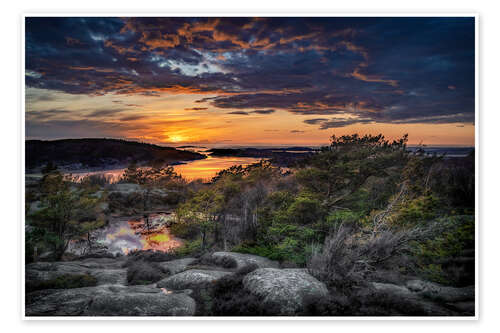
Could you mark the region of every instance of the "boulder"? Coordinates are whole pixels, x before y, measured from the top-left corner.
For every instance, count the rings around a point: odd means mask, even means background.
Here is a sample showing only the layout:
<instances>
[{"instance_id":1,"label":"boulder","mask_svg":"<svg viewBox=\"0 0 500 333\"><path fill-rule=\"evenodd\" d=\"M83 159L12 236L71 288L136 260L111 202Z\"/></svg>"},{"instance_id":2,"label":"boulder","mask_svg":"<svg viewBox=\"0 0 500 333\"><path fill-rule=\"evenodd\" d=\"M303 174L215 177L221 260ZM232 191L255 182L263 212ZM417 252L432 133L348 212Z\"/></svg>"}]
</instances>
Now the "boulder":
<instances>
[{"instance_id":1,"label":"boulder","mask_svg":"<svg viewBox=\"0 0 500 333\"><path fill-rule=\"evenodd\" d=\"M129 287L118 285L105 285L101 286L58 290L45 290L27 294L26 309L26 316L189 316L195 314L195 301L185 293L172 293L168 294L153 286L133 286Z\"/></svg>"},{"instance_id":2,"label":"boulder","mask_svg":"<svg viewBox=\"0 0 500 333\"><path fill-rule=\"evenodd\" d=\"M173 275L183 271L187 268L187 266L194 262L197 259L193 258L181 258L183 259L178 259L165 262L159 262L158 264L164 271L168 271L170 275Z\"/></svg>"},{"instance_id":3,"label":"boulder","mask_svg":"<svg viewBox=\"0 0 500 333\"><path fill-rule=\"evenodd\" d=\"M93 298L101 294L113 292L111 291L108 286L98 286L96 287L89 287L69 289L45 290L37 291L26 295L26 305L25 312L26 316L84 316L89 304L92 302Z\"/></svg>"},{"instance_id":4,"label":"boulder","mask_svg":"<svg viewBox=\"0 0 500 333\"><path fill-rule=\"evenodd\" d=\"M471 286L459 288L453 287L443 286L433 282L418 280L412 280L407 282L406 286L410 290L417 293L422 296L436 301L447 302L454 302L475 301L475 286Z\"/></svg>"},{"instance_id":5,"label":"boulder","mask_svg":"<svg viewBox=\"0 0 500 333\"><path fill-rule=\"evenodd\" d=\"M325 285L312 276L304 269L288 269L262 268L249 273L243 280L243 284L245 289L252 294L262 299L264 307L278 307L281 315L292 315L302 310L306 299L316 299L324 297L328 295L328 291Z\"/></svg>"},{"instance_id":6,"label":"boulder","mask_svg":"<svg viewBox=\"0 0 500 333\"><path fill-rule=\"evenodd\" d=\"M441 305L437 304L430 300L423 298L417 293L413 292L408 287L387 283L371 283L375 293L375 297L378 297L382 300L392 303L395 308L394 310L403 310L403 314L408 311L415 315L436 316L446 316L455 315L457 314ZM388 300L393 299L392 302Z\"/></svg>"},{"instance_id":7,"label":"boulder","mask_svg":"<svg viewBox=\"0 0 500 333\"><path fill-rule=\"evenodd\" d=\"M66 262L55 262L51 263L43 262L38 262L26 265L26 281L42 281L54 279L63 275L75 275L86 274L88 273L88 269L77 264Z\"/></svg>"},{"instance_id":8,"label":"boulder","mask_svg":"<svg viewBox=\"0 0 500 333\"><path fill-rule=\"evenodd\" d=\"M232 273L228 272L208 270L204 270L192 269L174 275L157 282L157 288L163 288L173 290L193 289L206 288L210 286L215 282L221 278Z\"/></svg>"},{"instance_id":9,"label":"boulder","mask_svg":"<svg viewBox=\"0 0 500 333\"><path fill-rule=\"evenodd\" d=\"M372 285L373 286L375 290L392 294L395 294L403 296L408 296L412 294L412 293L407 287L394 284L390 283L383 283L373 282Z\"/></svg>"},{"instance_id":10,"label":"boulder","mask_svg":"<svg viewBox=\"0 0 500 333\"><path fill-rule=\"evenodd\" d=\"M127 281L127 269L104 269L102 270L98 269L94 269L89 272L89 274L97 279L97 285L115 284L122 285L126 285Z\"/></svg>"},{"instance_id":11,"label":"boulder","mask_svg":"<svg viewBox=\"0 0 500 333\"><path fill-rule=\"evenodd\" d=\"M473 316L475 315L475 302L473 301L469 301L467 302L446 303L448 307L464 315Z\"/></svg>"},{"instance_id":12,"label":"boulder","mask_svg":"<svg viewBox=\"0 0 500 333\"><path fill-rule=\"evenodd\" d=\"M214 252L211 256L215 263L220 262L222 263L225 260L234 260L237 265L237 269L253 264L258 266L260 268L279 268L279 263L271 260L267 258L255 255L232 252Z\"/></svg>"},{"instance_id":13,"label":"boulder","mask_svg":"<svg viewBox=\"0 0 500 333\"><path fill-rule=\"evenodd\" d=\"M111 284L126 284L126 269L121 268L122 266L122 260L107 258L90 258L82 260L67 262L54 262L50 263L46 262L37 262L26 265L26 282L36 282L50 280L57 278L64 275L75 275L88 274L95 277L98 285Z\"/></svg>"},{"instance_id":14,"label":"boulder","mask_svg":"<svg viewBox=\"0 0 500 333\"><path fill-rule=\"evenodd\" d=\"M72 262L84 267L91 269L117 269L122 267L124 262L125 262L126 258L98 257L90 257L81 260L73 261Z\"/></svg>"},{"instance_id":15,"label":"boulder","mask_svg":"<svg viewBox=\"0 0 500 333\"><path fill-rule=\"evenodd\" d=\"M87 314L91 316L190 316L194 315L196 307L195 301L189 296L184 293L174 294L166 294L162 292L158 293L108 294L95 297L88 310Z\"/></svg>"}]
</instances>

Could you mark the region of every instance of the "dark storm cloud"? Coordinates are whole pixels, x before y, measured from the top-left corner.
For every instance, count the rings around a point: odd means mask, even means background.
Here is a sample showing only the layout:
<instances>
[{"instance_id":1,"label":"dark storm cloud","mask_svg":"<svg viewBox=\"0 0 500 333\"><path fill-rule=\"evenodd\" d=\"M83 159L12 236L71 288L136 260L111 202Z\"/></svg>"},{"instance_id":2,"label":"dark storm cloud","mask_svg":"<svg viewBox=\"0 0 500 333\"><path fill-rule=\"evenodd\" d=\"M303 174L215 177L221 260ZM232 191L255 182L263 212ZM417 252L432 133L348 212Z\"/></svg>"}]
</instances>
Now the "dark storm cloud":
<instances>
[{"instance_id":1,"label":"dark storm cloud","mask_svg":"<svg viewBox=\"0 0 500 333\"><path fill-rule=\"evenodd\" d=\"M198 103L207 103L216 108L239 110L230 114L269 114L278 109L301 115L335 116L337 118L314 118L304 122L324 128L341 127L356 123L471 123L474 119L474 18L431 17L411 18L196 18L38 18L26 19L26 86L74 94L99 95L111 93L159 96L163 93L190 93L216 95L198 99Z\"/></svg>"},{"instance_id":2,"label":"dark storm cloud","mask_svg":"<svg viewBox=\"0 0 500 333\"><path fill-rule=\"evenodd\" d=\"M313 125L329 120L326 118L312 118L314 119L310 119L304 120L304 123L312 125Z\"/></svg>"},{"instance_id":3,"label":"dark storm cloud","mask_svg":"<svg viewBox=\"0 0 500 333\"><path fill-rule=\"evenodd\" d=\"M270 114L275 112L275 110L271 109L266 109L268 110L263 110L245 111L235 111L229 112L226 114L243 115L249 115L253 113L254 114L258 114L265 115Z\"/></svg>"},{"instance_id":4,"label":"dark storm cloud","mask_svg":"<svg viewBox=\"0 0 500 333\"><path fill-rule=\"evenodd\" d=\"M347 119L334 119L327 121L321 122L321 126L319 128L322 130L332 128L338 128L348 126L353 124L362 123L367 123L374 122L370 119L362 119L351 118Z\"/></svg>"},{"instance_id":5,"label":"dark storm cloud","mask_svg":"<svg viewBox=\"0 0 500 333\"><path fill-rule=\"evenodd\" d=\"M266 114L270 114L275 112L276 111L272 109L268 109L266 110L256 110L250 112L252 113L265 115Z\"/></svg>"},{"instance_id":6,"label":"dark storm cloud","mask_svg":"<svg viewBox=\"0 0 500 333\"><path fill-rule=\"evenodd\" d=\"M226 114L239 115L249 115L249 113L244 111L232 111L234 112L229 112Z\"/></svg>"},{"instance_id":7,"label":"dark storm cloud","mask_svg":"<svg viewBox=\"0 0 500 333\"><path fill-rule=\"evenodd\" d=\"M190 111L201 111L208 110L208 108L206 107L194 107L190 108L186 108L183 110Z\"/></svg>"}]
</instances>

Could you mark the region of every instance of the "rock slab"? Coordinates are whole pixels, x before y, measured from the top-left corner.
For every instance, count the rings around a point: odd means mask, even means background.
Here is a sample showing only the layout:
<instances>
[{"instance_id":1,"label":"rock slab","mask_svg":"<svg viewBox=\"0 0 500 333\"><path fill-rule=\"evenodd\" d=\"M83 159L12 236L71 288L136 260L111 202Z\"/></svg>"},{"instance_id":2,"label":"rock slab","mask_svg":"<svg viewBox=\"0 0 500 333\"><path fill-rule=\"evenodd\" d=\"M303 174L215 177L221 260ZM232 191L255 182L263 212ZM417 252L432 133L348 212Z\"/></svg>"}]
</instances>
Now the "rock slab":
<instances>
[{"instance_id":1,"label":"rock slab","mask_svg":"<svg viewBox=\"0 0 500 333\"><path fill-rule=\"evenodd\" d=\"M102 286L56 290L44 290L28 294L26 302L26 316L190 316L194 315L196 307L194 300L185 293L174 293L168 294L153 286L133 286L129 287L118 285L104 285Z\"/></svg>"},{"instance_id":2,"label":"rock slab","mask_svg":"<svg viewBox=\"0 0 500 333\"><path fill-rule=\"evenodd\" d=\"M256 265L260 268L279 268L279 263L275 261L271 260L267 258L255 255L232 252L215 252L212 254L212 258L215 262L222 261L227 258L234 260L237 264L237 269L250 265Z\"/></svg>"},{"instance_id":3,"label":"rock slab","mask_svg":"<svg viewBox=\"0 0 500 333\"><path fill-rule=\"evenodd\" d=\"M174 275L157 282L157 287L172 290L197 289L210 287L214 283L221 278L232 273L228 272L208 270L204 270L192 269Z\"/></svg>"},{"instance_id":4,"label":"rock slab","mask_svg":"<svg viewBox=\"0 0 500 333\"><path fill-rule=\"evenodd\" d=\"M193 258L181 258L183 259L178 259L165 262L159 262L158 264L163 270L168 271L170 275L174 275L183 271L187 268L187 266L194 262L197 259Z\"/></svg>"},{"instance_id":5,"label":"rock slab","mask_svg":"<svg viewBox=\"0 0 500 333\"><path fill-rule=\"evenodd\" d=\"M306 298L319 299L328 295L328 291L325 285L312 276L304 269L288 269L262 268L249 273L243 280L244 289L263 300L263 306L269 306L278 307L281 315L291 315L295 314L303 309Z\"/></svg>"}]
</instances>

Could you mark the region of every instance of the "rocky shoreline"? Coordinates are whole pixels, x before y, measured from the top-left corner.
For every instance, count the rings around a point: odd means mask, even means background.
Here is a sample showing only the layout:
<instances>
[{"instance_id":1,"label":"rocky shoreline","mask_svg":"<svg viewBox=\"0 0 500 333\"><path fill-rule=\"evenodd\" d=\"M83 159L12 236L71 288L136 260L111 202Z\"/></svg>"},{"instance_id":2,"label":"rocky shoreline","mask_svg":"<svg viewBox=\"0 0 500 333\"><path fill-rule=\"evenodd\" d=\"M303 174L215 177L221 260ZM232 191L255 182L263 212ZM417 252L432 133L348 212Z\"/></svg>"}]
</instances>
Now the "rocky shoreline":
<instances>
[{"instance_id":1,"label":"rocky shoreline","mask_svg":"<svg viewBox=\"0 0 500 333\"><path fill-rule=\"evenodd\" d=\"M143 285L130 285L127 281L127 256L112 258L88 258L64 262L37 262L26 265L26 284L30 285L62 277L88 275L95 279L95 286L66 289L45 289L26 292L26 316L32 317L43 316L185 316L204 315L203 308L207 307L206 300L212 289L217 289L220 282L237 277L242 281L242 292L260 301L261 313L271 309L273 315L284 316L307 315L307 307L311 299L319 301L331 297L325 285L310 274L306 269L290 268L281 268L277 262L259 256L230 252L215 252L200 258L183 258L164 261L155 263L162 269L163 275L159 281ZM412 280L403 285L375 282L370 282L371 291L382 297L392 296L398 298L401 308L397 310L390 310L384 315L403 315L406 307L422 315L435 316L474 316L474 286L462 288L445 287L434 283L418 280Z\"/></svg>"}]
</instances>

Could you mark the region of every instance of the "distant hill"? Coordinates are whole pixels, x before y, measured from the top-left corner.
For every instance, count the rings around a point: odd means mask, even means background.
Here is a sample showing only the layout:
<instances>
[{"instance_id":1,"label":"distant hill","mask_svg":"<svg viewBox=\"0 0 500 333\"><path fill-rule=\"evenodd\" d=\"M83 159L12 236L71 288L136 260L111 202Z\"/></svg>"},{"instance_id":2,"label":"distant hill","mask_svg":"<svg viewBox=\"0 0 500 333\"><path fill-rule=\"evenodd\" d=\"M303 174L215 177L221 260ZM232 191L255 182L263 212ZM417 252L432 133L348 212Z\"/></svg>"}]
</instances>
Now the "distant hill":
<instances>
[{"instance_id":1,"label":"distant hill","mask_svg":"<svg viewBox=\"0 0 500 333\"><path fill-rule=\"evenodd\" d=\"M291 147L289 148L214 148L207 151L211 156L218 157L242 157L265 158L270 159L273 164L283 167L290 167L295 165L298 161L302 160L315 153L317 149L306 147Z\"/></svg>"},{"instance_id":2,"label":"distant hill","mask_svg":"<svg viewBox=\"0 0 500 333\"><path fill-rule=\"evenodd\" d=\"M98 139L90 138L88 139L69 139L45 141L41 140L27 140L25 143L26 154L25 152L26 169L32 169L44 166L49 161L59 166L63 166L75 169L78 168L98 168L113 165L120 165L127 164L134 161L142 164L163 163L172 163L183 161L201 159L205 158L205 155L193 152L180 150L170 147L164 147L152 144L115 139Z\"/></svg>"}]
</instances>

